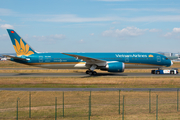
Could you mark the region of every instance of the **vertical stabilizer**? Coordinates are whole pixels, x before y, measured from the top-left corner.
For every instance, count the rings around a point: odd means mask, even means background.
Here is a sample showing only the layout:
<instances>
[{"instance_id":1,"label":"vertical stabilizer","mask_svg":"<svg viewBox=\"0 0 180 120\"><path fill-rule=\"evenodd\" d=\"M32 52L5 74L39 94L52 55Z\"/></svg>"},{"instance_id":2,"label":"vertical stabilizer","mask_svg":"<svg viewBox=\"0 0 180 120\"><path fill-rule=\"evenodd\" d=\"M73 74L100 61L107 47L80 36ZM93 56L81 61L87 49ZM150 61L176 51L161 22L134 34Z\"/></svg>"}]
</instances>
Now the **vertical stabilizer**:
<instances>
[{"instance_id":1,"label":"vertical stabilizer","mask_svg":"<svg viewBox=\"0 0 180 120\"><path fill-rule=\"evenodd\" d=\"M16 53L18 57L19 56L23 56L22 55L28 56L37 53L31 48L33 47L31 47L18 35L15 31L11 29L7 29L8 33L10 37Z\"/></svg>"}]
</instances>

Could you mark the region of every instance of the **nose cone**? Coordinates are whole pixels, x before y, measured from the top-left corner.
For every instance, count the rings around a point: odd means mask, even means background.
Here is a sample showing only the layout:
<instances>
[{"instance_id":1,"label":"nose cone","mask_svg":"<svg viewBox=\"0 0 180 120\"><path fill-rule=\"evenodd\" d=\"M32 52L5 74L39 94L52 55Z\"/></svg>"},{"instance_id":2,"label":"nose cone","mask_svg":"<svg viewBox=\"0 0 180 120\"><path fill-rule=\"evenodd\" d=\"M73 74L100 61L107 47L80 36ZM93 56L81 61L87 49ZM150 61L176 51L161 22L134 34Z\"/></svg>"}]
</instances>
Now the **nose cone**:
<instances>
[{"instance_id":1,"label":"nose cone","mask_svg":"<svg viewBox=\"0 0 180 120\"><path fill-rule=\"evenodd\" d=\"M173 63L171 60L171 65L172 67Z\"/></svg>"},{"instance_id":2,"label":"nose cone","mask_svg":"<svg viewBox=\"0 0 180 120\"><path fill-rule=\"evenodd\" d=\"M173 65L173 63L170 59L166 64L167 64L167 67L169 67Z\"/></svg>"},{"instance_id":3,"label":"nose cone","mask_svg":"<svg viewBox=\"0 0 180 120\"><path fill-rule=\"evenodd\" d=\"M168 60L164 63L167 65L164 66L169 67L173 65L173 62L170 60Z\"/></svg>"}]
</instances>

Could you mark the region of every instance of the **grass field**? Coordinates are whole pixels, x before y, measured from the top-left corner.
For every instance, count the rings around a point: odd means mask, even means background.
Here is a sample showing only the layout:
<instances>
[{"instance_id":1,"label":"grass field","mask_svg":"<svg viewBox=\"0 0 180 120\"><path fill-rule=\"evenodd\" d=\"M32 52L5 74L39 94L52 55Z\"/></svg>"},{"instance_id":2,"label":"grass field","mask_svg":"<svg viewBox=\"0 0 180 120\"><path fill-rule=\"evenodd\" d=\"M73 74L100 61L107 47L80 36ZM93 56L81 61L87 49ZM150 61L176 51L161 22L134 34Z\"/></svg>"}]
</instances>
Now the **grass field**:
<instances>
[{"instance_id":1,"label":"grass field","mask_svg":"<svg viewBox=\"0 0 180 120\"><path fill-rule=\"evenodd\" d=\"M114 78L108 77L96 77L84 78L70 77L66 78L44 77L36 78L32 77L32 78L11 77L7 78L4 77L0 78L0 87L3 88L49 88L179 88L180 86L180 79L178 76L177 78L175 77L168 78L164 77L153 77L149 78L139 77L125 77L127 78L121 77L112 77Z\"/></svg>"},{"instance_id":2,"label":"grass field","mask_svg":"<svg viewBox=\"0 0 180 120\"><path fill-rule=\"evenodd\" d=\"M81 120L88 119L88 112L89 104L88 98L91 93L83 91L81 92L64 92L65 98L65 118L62 117L62 92L31 92L32 96L32 118L28 118L29 116L29 92L15 91L0 91L0 119L8 120L16 119L16 101L18 97L20 98L19 105L19 118L22 120L50 120L54 119L55 111L55 96L57 99L58 119L69 120ZM118 114L119 96L119 91L98 91L96 92L92 92L92 113L91 120L118 120L122 118L122 96L125 95L125 120L152 120L156 119L156 95L159 95L159 120L180 120L179 112L177 112L177 92L152 92L152 111L153 112L149 113L149 96L148 92L121 91L121 115ZM177 76L167 77L108 77L98 76L100 77L86 77L82 78L72 77L31 77L27 78L19 77L0 77L0 87L3 88L180 88L180 77ZM87 70L59 70L43 69L23 70L19 69L17 70L0 70L1 73L59 73L84 72ZM34 67L23 65L8 61L4 62L0 61L0 68L34 68ZM129 69L124 72L141 73L146 72L148 73L152 70L148 69ZM174 63L173 68L180 67L180 63Z\"/></svg>"},{"instance_id":3,"label":"grass field","mask_svg":"<svg viewBox=\"0 0 180 120\"><path fill-rule=\"evenodd\" d=\"M91 92L91 119L94 120L110 120L108 119L118 120L122 118L123 94L125 97L125 120L152 120L156 119L156 95L160 96L159 97L158 102L158 107L159 107L158 111L159 119L162 120L176 120L180 119L179 112L177 112L177 92L151 92L151 113L149 113L149 92L135 92L131 91L129 92L125 92L121 91L120 96L120 109L121 115L119 115L119 91L106 91L102 92L96 91L98 92ZM55 97L57 97L57 113L58 119L69 120L81 120L88 119L89 102L88 97L89 99L90 92L64 92L64 119L62 116L62 111L63 106L62 99L62 92L31 92L31 114L32 120L49 120L54 119L55 113ZM29 115L29 92L7 91L0 91L0 119L16 119L16 101L18 97L20 98L19 105L19 118L24 120L28 119Z\"/></svg>"},{"instance_id":4,"label":"grass field","mask_svg":"<svg viewBox=\"0 0 180 120\"><path fill-rule=\"evenodd\" d=\"M0 68L28 68L33 66L30 66L18 63L10 61L0 61Z\"/></svg>"}]
</instances>

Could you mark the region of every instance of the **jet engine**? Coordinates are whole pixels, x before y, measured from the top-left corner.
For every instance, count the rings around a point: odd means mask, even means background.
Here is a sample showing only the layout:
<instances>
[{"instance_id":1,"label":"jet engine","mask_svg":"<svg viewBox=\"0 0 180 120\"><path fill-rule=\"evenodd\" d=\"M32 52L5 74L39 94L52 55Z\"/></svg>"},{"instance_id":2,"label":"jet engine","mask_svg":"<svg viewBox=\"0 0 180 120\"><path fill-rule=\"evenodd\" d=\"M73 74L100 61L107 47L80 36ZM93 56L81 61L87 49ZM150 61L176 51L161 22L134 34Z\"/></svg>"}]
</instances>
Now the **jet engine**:
<instances>
[{"instance_id":1,"label":"jet engine","mask_svg":"<svg viewBox=\"0 0 180 120\"><path fill-rule=\"evenodd\" d=\"M103 70L107 70L109 72L124 72L125 64L122 62L114 62L112 63L108 63L105 67L105 69L100 69Z\"/></svg>"}]
</instances>

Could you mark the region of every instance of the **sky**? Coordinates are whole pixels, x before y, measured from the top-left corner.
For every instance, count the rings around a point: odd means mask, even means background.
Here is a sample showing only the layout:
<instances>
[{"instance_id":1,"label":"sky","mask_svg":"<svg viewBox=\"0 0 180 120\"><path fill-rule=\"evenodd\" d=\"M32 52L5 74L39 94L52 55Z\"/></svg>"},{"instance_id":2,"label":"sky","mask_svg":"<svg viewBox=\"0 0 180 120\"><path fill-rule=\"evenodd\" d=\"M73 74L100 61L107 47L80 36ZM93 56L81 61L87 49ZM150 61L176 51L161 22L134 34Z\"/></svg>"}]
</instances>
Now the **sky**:
<instances>
[{"instance_id":1,"label":"sky","mask_svg":"<svg viewBox=\"0 0 180 120\"><path fill-rule=\"evenodd\" d=\"M7 32L6 29L13 29L35 50L39 52L172 52L176 53L180 52L180 0L0 0L0 53L13 53L15 52Z\"/></svg>"}]
</instances>

